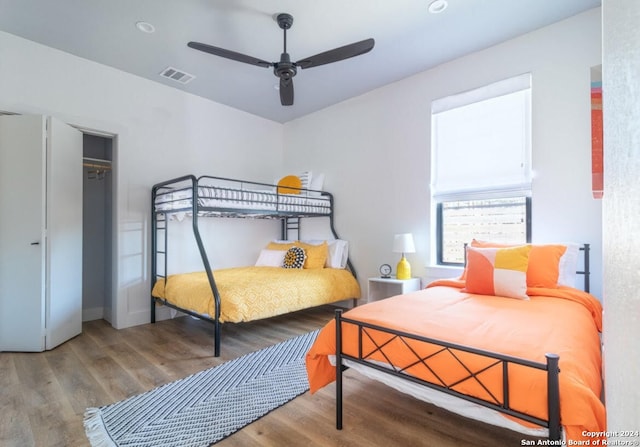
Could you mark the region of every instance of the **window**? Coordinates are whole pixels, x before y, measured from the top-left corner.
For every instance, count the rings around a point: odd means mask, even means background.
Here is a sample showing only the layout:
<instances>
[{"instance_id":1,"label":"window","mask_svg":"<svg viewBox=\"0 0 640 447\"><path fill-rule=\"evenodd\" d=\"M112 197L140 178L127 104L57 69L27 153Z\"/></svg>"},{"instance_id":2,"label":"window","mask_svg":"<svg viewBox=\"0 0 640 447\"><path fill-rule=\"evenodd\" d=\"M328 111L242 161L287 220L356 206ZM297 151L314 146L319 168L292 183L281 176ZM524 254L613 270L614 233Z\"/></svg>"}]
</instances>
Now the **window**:
<instances>
[{"instance_id":1,"label":"window","mask_svg":"<svg viewBox=\"0 0 640 447\"><path fill-rule=\"evenodd\" d=\"M438 264L462 264L464 260L464 244L474 238L511 243L523 243L531 241L531 125L530 100L531 78L526 74L471 91L434 101L432 107L432 201L435 213L436 258Z\"/></svg>"}]
</instances>

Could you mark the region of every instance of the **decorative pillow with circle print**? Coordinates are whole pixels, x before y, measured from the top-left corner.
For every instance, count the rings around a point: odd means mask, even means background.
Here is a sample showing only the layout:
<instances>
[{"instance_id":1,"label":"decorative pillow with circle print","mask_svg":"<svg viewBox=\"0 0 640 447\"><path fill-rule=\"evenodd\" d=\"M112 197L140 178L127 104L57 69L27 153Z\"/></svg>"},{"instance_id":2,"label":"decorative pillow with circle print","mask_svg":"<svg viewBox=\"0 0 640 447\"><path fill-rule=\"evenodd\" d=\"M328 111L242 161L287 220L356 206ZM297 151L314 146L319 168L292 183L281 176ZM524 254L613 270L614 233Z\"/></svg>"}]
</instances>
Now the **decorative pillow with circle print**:
<instances>
[{"instance_id":1,"label":"decorative pillow with circle print","mask_svg":"<svg viewBox=\"0 0 640 447\"><path fill-rule=\"evenodd\" d=\"M305 252L303 248L299 247L293 247L288 249L285 255L283 263L284 268L298 269L302 269L306 258Z\"/></svg>"}]
</instances>

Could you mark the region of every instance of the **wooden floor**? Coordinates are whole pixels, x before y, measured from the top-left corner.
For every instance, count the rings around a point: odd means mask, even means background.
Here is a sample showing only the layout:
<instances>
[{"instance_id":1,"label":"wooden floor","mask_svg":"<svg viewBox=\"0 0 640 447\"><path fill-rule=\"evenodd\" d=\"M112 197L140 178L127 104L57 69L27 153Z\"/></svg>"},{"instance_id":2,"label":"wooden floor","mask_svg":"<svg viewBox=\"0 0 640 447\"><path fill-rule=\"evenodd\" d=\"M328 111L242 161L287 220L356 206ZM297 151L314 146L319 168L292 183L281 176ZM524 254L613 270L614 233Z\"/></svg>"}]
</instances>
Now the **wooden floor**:
<instances>
[{"instance_id":1,"label":"wooden floor","mask_svg":"<svg viewBox=\"0 0 640 447\"><path fill-rule=\"evenodd\" d=\"M186 317L116 331L103 320L84 323L82 334L51 351L40 353L0 353L0 447L89 446L82 424L84 409L112 403L256 350L323 326L333 315L333 308L329 306L249 323L223 325L222 354L219 358L212 357L212 325ZM520 446L524 436L462 418L412 398L348 370L344 382L344 430L335 430L334 385L330 385L313 395L306 393L217 444L221 447L242 446L428 446L446 447Z\"/></svg>"}]
</instances>

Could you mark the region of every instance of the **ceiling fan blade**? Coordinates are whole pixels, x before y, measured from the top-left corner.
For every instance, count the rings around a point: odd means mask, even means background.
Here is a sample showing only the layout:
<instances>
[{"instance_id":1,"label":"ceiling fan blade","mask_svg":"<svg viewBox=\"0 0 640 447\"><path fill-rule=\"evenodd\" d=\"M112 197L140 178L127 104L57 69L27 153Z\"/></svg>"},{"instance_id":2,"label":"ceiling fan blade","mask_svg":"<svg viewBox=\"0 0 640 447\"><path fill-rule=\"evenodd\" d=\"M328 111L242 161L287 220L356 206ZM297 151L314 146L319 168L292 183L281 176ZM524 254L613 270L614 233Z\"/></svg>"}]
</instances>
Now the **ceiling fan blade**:
<instances>
[{"instance_id":1,"label":"ceiling fan blade","mask_svg":"<svg viewBox=\"0 0 640 447\"><path fill-rule=\"evenodd\" d=\"M296 62L297 66L303 69L310 68L322 65L339 61L367 53L374 47L375 42L373 38L369 38L364 40L337 48L300 60Z\"/></svg>"},{"instance_id":2,"label":"ceiling fan blade","mask_svg":"<svg viewBox=\"0 0 640 447\"><path fill-rule=\"evenodd\" d=\"M293 105L294 99L294 94L293 79L291 78L286 79L281 77L279 88L281 104L285 106Z\"/></svg>"},{"instance_id":3,"label":"ceiling fan blade","mask_svg":"<svg viewBox=\"0 0 640 447\"><path fill-rule=\"evenodd\" d=\"M189 47L198 50L214 55L240 62L267 68L272 66L272 63L239 53L202 43L192 41L187 43Z\"/></svg>"}]
</instances>

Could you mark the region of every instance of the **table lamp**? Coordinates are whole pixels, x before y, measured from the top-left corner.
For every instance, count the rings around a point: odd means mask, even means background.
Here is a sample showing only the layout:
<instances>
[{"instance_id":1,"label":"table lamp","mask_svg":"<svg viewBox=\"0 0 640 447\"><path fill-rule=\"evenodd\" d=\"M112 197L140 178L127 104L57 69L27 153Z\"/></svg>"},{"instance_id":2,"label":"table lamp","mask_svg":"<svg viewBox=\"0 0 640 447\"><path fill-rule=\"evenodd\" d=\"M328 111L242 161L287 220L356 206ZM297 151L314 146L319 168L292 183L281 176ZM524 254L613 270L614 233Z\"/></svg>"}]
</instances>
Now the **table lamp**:
<instances>
[{"instance_id":1,"label":"table lamp","mask_svg":"<svg viewBox=\"0 0 640 447\"><path fill-rule=\"evenodd\" d=\"M397 266L396 278L402 280L411 279L411 267L405 256L405 253L415 253L415 247L413 237L411 233L406 233L402 234L396 234L394 237L393 252L403 254Z\"/></svg>"}]
</instances>

